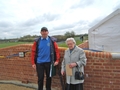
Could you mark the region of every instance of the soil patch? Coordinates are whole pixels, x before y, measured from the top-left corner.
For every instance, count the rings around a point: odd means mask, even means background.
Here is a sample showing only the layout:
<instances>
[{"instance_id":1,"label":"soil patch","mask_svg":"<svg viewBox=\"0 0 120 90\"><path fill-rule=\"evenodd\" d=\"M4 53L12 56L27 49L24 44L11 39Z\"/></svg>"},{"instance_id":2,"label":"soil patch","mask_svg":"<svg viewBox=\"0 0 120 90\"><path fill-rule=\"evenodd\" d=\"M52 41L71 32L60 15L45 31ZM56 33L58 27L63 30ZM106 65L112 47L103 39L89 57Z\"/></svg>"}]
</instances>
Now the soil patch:
<instances>
[{"instance_id":1,"label":"soil patch","mask_svg":"<svg viewBox=\"0 0 120 90\"><path fill-rule=\"evenodd\" d=\"M0 90L37 90L35 89L23 86L11 84L0 84Z\"/></svg>"}]
</instances>

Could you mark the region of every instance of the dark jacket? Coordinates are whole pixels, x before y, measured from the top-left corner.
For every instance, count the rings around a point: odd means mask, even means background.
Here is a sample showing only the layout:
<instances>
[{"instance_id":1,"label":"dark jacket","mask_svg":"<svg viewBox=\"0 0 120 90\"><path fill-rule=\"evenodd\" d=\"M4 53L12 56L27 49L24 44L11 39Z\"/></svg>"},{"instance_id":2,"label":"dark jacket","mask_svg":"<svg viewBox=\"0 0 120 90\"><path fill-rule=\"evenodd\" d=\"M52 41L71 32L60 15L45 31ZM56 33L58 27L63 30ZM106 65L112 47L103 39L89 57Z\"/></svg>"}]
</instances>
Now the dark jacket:
<instances>
[{"instance_id":1,"label":"dark jacket","mask_svg":"<svg viewBox=\"0 0 120 90\"><path fill-rule=\"evenodd\" d=\"M50 58L52 63L57 62L59 62L60 56L57 43L56 44L56 39L53 37L48 36L50 39ZM31 59L32 65L35 64L36 64L38 52L38 48L39 42L41 39L41 37L40 37L34 41L31 52Z\"/></svg>"}]
</instances>

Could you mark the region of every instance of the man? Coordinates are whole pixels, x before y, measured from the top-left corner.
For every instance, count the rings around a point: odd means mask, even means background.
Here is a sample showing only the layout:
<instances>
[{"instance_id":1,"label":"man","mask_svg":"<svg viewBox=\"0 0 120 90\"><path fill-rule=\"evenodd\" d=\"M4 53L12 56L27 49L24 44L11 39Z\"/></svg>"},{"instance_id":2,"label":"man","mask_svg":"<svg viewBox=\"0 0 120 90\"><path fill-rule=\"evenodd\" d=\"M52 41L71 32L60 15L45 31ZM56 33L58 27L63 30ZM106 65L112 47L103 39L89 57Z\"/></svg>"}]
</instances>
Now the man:
<instances>
[{"instance_id":1,"label":"man","mask_svg":"<svg viewBox=\"0 0 120 90\"><path fill-rule=\"evenodd\" d=\"M38 90L43 90L44 80L44 70L46 74L46 90L51 90L51 79L53 70L52 66L52 64L54 68L57 64L58 65L60 57L59 51L58 50L58 46L56 42L55 41L56 39L52 37L48 36L49 33L47 28L46 27L42 27L41 30L41 37L40 37L34 41L36 42L33 43L31 55L32 65L33 68L36 69L38 77Z\"/></svg>"},{"instance_id":2,"label":"man","mask_svg":"<svg viewBox=\"0 0 120 90\"><path fill-rule=\"evenodd\" d=\"M84 37L84 36L83 34L80 38L80 39L83 43Z\"/></svg>"}]
</instances>

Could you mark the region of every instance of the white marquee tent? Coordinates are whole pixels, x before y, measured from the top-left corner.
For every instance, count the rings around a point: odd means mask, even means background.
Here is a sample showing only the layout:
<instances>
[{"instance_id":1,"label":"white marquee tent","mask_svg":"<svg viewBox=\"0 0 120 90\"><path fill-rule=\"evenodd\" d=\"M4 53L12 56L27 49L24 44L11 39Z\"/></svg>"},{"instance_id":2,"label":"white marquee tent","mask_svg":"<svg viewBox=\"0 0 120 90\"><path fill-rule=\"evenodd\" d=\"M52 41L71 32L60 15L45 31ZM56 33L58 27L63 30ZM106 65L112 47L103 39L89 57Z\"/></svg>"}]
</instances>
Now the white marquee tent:
<instances>
[{"instance_id":1,"label":"white marquee tent","mask_svg":"<svg viewBox=\"0 0 120 90\"><path fill-rule=\"evenodd\" d=\"M90 29L89 29L88 33L89 41L89 49L94 50L102 51L113 52L120 53L120 9L118 9L105 18L100 22L96 25Z\"/></svg>"}]
</instances>

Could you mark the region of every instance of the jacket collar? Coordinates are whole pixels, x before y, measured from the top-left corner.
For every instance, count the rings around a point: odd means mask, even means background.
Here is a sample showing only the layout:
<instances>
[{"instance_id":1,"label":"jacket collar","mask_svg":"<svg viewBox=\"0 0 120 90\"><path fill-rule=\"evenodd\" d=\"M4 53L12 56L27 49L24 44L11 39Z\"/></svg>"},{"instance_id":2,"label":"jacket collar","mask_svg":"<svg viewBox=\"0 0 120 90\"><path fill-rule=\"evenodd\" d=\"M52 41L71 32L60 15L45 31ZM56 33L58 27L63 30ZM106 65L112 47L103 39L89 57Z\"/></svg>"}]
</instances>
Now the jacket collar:
<instances>
[{"instance_id":1,"label":"jacket collar","mask_svg":"<svg viewBox=\"0 0 120 90\"><path fill-rule=\"evenodd\" d=\"M48 40L48 36L44 39ZM41 41L42 40L45 38L41 37Z\"/></svg>"},{"instance_id":2,"label":"jacket collar","mask_svg":"<svg viewBox=\"0 0 120 90\"><path fill-rule=\"evenodd\" d=\"M72 52L70 54L69 48L67 51L69 55L69 56L73 54L73 53L78 51L78 46L75 46Z\"/></svg>"}]
</instances>

